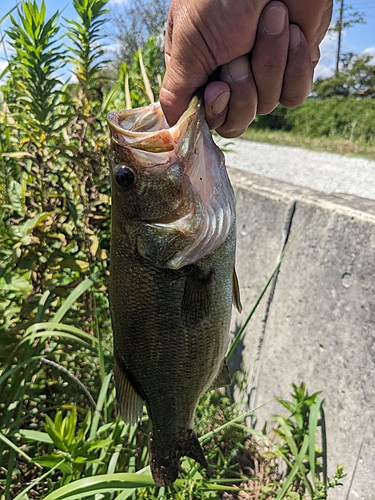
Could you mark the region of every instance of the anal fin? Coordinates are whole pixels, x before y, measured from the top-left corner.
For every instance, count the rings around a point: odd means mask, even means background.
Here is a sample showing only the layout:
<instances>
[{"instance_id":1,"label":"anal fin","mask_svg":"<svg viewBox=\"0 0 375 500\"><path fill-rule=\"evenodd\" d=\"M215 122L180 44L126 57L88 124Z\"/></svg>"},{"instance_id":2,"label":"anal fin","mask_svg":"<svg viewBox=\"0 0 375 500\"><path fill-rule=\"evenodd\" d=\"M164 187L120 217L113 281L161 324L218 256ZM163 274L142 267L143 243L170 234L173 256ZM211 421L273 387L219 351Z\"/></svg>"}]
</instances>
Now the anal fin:
<instances>
[{"instance_id":1,"label":"anal fin","mask_svg":"<svg viewBox=\"0 0 375 500\"><path fill-rule=\"evenodd\" d=\"M209 390L217 389L222 387L231 383L231 380L229 370L227 365L225 359L224 359L221 364L220 369L217 376L211 385Z\"/></svg>"},{"instance_id":2,"label":"anal fin","mask_svg":"<svg viewBox=\"0 0 375 500\"><path fill-rule=\"evenodd\" d=\"M232 297L232 301L235 308L241 313L242 309L242 306L240 298L239 284L235 268L233 269L232 282L232 290L233 288Z\"/></svg>"},{"instance_id":3,"label":"anal fin","mask_svg":"<svg viewBox=\"0 0 375 500\"><path fill-rule=\"evenodd\" d=\"M116 388L116 395L119 412L123 420L131 425L140 421L143 413L143 401L141 397L132 385L123 369L119 360L115 355L114 368L114 376Z\"/></svg>"}]
</instances>

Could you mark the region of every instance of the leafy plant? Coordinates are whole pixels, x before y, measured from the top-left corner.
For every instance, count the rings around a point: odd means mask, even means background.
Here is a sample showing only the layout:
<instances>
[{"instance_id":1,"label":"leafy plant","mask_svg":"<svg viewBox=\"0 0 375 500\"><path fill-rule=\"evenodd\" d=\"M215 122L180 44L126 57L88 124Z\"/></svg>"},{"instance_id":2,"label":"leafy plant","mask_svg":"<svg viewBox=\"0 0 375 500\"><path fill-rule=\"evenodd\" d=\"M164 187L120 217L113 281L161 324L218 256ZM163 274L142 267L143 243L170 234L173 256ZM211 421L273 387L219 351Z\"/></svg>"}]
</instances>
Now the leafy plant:
<instances>
[{"instance_id":1,"label":"leafy plant","mask_svg":"<svg viewBox=\"0 0 375 500\"><path fill-rule=\"evenodd\" d=\"M35 1L23 0L18 9L19 20L11 18L12 24L8 32L14 52L9 64L9 80L2 90L9 110L8 121L12 119L11 138L3 147L3 164L6 169L4 188L6 195L2 208L1 223L2 263L0 269L0 277L6 285L0 292L0 309L5 312L0 324L0 330L16 333L27 327L32 321L39 298L47 290L52 290L55 297L64 296L87 275L96 276L97 287L102 289L107 267L107 253L109 237L109 180L106 163L107 149L107 137L104 122L102 99L93 95L93 85L98 85L102 78L99 71L103 63L100 59L103 51L98 46L99 29L105 21L104 0L76 0L74 4L81 18L68 33L71 41L75 41L76 68L81 77L82 92L77 93L55 76L67 61L67 49L55 39L59 32L57 12L47 20L44 1L38 6ZM15 179L8 179L12 162L16 162L20 172ZM90 314L93 304L93 296L86 296L86 309ZM94 110L100 117L93 115Z\"/></svg>"},{"instance_id":2,"label":"leafy plant","mask_svg":"<svg viewBox=\"0 0 375 500\"><path fill-rule=\"evenodd\" d=\"M264 491L275 491L275 500L280 500L284 498L291 498L301 499L306 492L312 500L326 498L328 489L341 485L339 481L345 476L343 467L338 467L334 477L328 481L327 474L326 440L324 415L321 401L318 397L320 392L309 395L306 390L306 386L303 382L300 386L292 385L293 390L290 401L279 398L274 398L290 413L289 416L275 415L268 423L272 424L272 434L277 437L275 449L269 452L269 456L280 457L286 466L286 472L280 486L267 487ZM321 430L322 450L317 447L318 426ZM263 435L269 435L266 423L263 429Z\"/></svg>"}]
</instances>

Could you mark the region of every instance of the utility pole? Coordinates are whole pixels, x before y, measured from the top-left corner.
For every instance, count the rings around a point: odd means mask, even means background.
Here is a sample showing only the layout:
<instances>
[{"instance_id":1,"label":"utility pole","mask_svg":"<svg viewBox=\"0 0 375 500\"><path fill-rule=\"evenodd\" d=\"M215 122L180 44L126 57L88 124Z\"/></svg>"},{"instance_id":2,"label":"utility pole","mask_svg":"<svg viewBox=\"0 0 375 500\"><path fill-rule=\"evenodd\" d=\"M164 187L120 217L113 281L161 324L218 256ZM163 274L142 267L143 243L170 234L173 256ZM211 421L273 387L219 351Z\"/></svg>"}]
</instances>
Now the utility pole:
<instances>
[{"instance_id":1,"label":"utility pole","mask_svg":"<svg viewBox=\"0 0 375 500\"><path fill-rule=\"evenodd\" d=\"M339 17L337 29L338 33L338 44L336 62L336 76L339 72L340 55L341 51L341 41L343 24L344 4L344 0L341 0L340 11L340 15Z\"/></svg>"}]
</instances>

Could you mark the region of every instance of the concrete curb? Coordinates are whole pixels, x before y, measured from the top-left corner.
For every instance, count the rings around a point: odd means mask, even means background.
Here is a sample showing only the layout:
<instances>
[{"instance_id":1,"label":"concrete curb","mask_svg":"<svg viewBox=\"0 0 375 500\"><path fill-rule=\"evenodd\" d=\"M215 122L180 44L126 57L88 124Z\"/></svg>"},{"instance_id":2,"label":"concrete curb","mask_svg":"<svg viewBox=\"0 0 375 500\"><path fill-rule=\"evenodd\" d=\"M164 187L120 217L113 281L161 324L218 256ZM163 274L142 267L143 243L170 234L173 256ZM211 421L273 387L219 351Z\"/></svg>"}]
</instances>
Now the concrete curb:
<instances>
[{"instance_id":1,"label":"concrete curb","mask_svg":"<svg viewBox=\"0 0 375 500\"><path fill-rule=\"evenodd\" d=\"M337 464L346 466L347 476L344 481L344 487L329 495L329 499L375 499L375 408L375 201L348 195L329 195L246 172L228 168L237 199L238 238L237 269L242 296L243 315L233 314L233 330L243 323L274 269L284 248L298 230L297 235L288 250L279 270L249 325L243 340L231 362L232 371L242 367L247 374L242 383L248 396L247 404L253 408L270 400L275 396L289 396L292 382L299 384L304 380L310 393L322 390L327 427L329 474L333 474ZM273 402L257 413L261 423L280 408Z\"/></svg>"}]
</instances>

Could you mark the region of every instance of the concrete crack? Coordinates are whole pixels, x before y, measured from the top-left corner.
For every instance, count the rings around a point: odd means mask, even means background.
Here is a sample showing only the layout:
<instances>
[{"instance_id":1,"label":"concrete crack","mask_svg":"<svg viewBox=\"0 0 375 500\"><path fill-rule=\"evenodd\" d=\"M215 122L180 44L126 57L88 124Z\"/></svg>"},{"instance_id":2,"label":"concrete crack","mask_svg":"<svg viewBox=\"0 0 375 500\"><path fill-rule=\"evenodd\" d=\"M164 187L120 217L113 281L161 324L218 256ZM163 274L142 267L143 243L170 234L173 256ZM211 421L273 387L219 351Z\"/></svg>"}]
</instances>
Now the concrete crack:
<instances>
[{"instance_id":1,"label":"concrete crack","mask_svg":"<svg viewBox=\"0 0 375 500\"><path fill-rule=\"evenodd\" d=\"M270 311L276 288L278 277L281 266L280 260L289 242L293 219L296 208L297 201L294 199L288 208L282 235L282 243L280 252L276 260L280 263L271 282L269 296L267 301L265 313L263 321L263 327L259 339L257 347L257 351L253 369L250 381L251 392L250 393L250 408L253 409L257 406L257 389L261 370L263 347Z\"/></svg>"}]
</instances>

